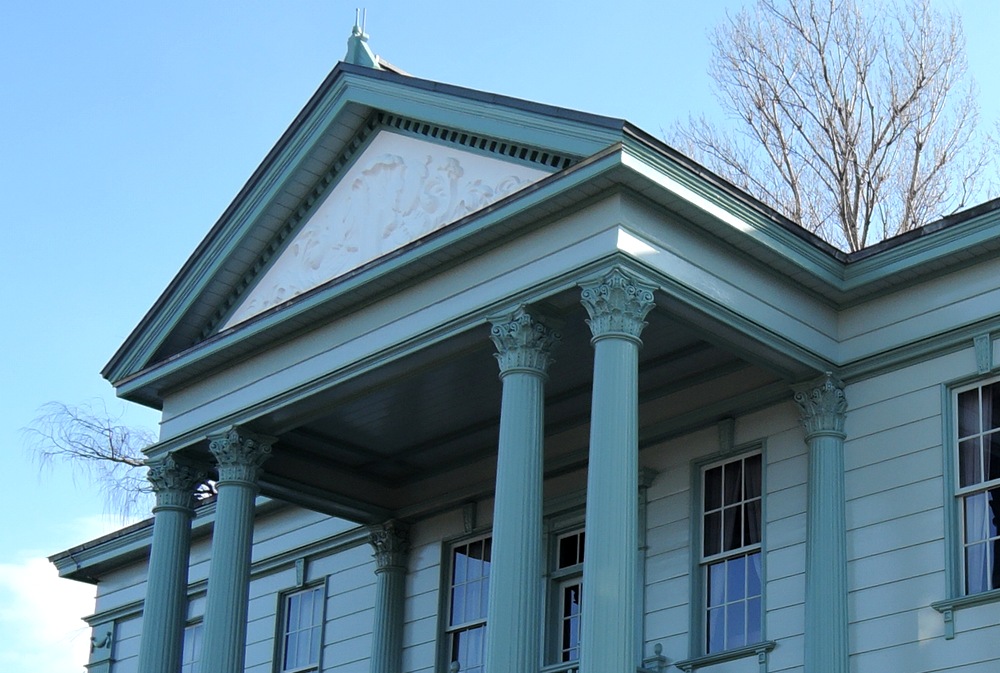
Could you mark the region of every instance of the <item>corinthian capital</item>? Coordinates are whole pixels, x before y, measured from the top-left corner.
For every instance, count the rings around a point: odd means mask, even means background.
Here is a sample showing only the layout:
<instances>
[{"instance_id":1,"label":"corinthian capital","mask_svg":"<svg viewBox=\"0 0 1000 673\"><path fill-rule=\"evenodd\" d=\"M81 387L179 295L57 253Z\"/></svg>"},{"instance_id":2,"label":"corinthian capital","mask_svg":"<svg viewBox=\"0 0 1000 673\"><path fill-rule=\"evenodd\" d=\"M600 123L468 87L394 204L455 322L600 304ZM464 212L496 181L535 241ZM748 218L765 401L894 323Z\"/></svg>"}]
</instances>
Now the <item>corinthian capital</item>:
<instances>
[{"instance_id":1,"label":"corinthian capital","mask_svg":"<svg viewBox=\"0 0 1000 673\"><path fill-rule=\"evenodd\" d=\"M233 428L225 433L209 437L210 441L209 449L216 459L218 467L219 481L240 481L256 483L260 467L271 454L271 447L276 438L257 435L238 428Z\"/></svg>"},{"instance_id":2,"label":"corinthian capital","mask_svg":"<svg viewBox=\"0 0 1000 673\"><path fill-rule=\"evenodd\" d=\"M828 371L817 381L797 389L794 394L794 400L800 408L802 424L806 432L807 438L820 433L835 433L843 436L847 407L847 402L844 392L844 384Z\"/></svg>"},{"instance_id":3,"label":"corinthian capital","mask_svg":"<svg viewBox=\"0 0 1000 673\"><path fill-rule=\"evenodd\" d=\"M382 524L369 527L369 542L375 550L373 555L376 560L376 573L391 568L400 568L405 569L407 556L409 549L409 534L406 526L397 521L388 521Z\"/></svg>"},{"instance_id":4,"label":"corinthian capital","mask_svg":"<svg viewBox=\"0 0 1000 673\"><path fill-rule=\"evenodd\" d=\"M497 349L496 357L500 366L501 376L515 370L526 370L543 375L552 361L551 352L560 339L560 335L538 320L521 307L508 318L492 322L491 338Z\"/></svg>"},{"instance_id":5,"label":"corinthian capital","mask_svg":"<svg viewBox=\"0 0 1000 673\"><path fill-rule=\"evenodd\" d=\"M640 282L616 267L598 281L582 285L581 300L590 317L587 322L595 339L600 337L613 335L629 337L637 341L646 324L645 317L654 306L654 287Z\"/></svg>"},{"instance_id":6,"label":"corinthian capital","mask_svg":"<svg viewBox=\"0 0 1000 673\"><path fill-rule=\"evenodd\" d=\"M147 478L156 496L156 507L170 507L191 508L193 504L193 497L196 487L205 479L206 475L192 467L177 461L174 456L169 455L150 463Z\"/></svg>"}]
</instances>

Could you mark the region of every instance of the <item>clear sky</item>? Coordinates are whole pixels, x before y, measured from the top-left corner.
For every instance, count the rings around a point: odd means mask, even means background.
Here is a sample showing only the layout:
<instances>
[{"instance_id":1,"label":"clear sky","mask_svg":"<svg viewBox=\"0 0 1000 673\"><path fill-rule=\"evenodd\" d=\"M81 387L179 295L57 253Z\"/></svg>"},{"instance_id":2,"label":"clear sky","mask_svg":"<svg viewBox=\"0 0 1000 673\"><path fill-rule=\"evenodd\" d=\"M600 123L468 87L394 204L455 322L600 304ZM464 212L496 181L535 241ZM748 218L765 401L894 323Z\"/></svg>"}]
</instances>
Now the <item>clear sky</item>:
<instances>
[{"instance_id":1,"label":"clear sky","mask_svg":"<svg viewBox=\"0 0 1000 673\"><path fill-rule=\"evenodd\" d=\"M56 2L51 0L10 0L0 5L0 226L6 237L2 249L0 472L4 476L0 515L0 669L51 673L83 670L90 635L78 618L92 610L92 588L58 579L44 558L116 527L99 498L65 467L40 472L25 452L22 431L44 403L54 400L74 404L103 399L113 411L122 408L98 372L144 314L345 50L356 6L339 0L149 1ZM485 3L428 1L370 3L367 25L373 51L416 76L630 120L655 135L690 113L716 113L706 70L710 55L706 32L741 0L571 1ZM996 4L988 0L939 0L960 10L965 21L970 65L979 82L984 117L991 126L1000 115L1000 60L994 47L1000 26ZM156 413L138 408L127 410L126 422L156 428Z\"/></svg>"}]
</instances>

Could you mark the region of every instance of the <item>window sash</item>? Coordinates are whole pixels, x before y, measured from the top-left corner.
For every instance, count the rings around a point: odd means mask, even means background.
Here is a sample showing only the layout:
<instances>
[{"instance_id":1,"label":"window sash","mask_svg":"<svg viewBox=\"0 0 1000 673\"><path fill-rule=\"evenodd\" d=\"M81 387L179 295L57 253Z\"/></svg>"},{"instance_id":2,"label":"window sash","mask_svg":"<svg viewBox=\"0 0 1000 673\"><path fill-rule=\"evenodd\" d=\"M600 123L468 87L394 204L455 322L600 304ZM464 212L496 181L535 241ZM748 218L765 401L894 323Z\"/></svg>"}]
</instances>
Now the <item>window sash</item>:
<instances>
[{"instance_id":1,"label":"window sash","mask_svg":"<svg viewBox=\"0 0 1000 673\"><path fill-rule=\"evenodd\" d=\"M286 672L303 670L317 667L322 646L322 633L325 593L322 586L285 594L283 606L282 632L281 671Z\"/></svg>"},{"instance_id":2,"label":"window sash","mask_svg":"<svg viewBox=\"0 0 1000 673\"><path fill-rule=\"evenodd\" d=\"M953 413L954 468L953 486L958 508L960 530L957 536L960 547L961 591L966 595L974 595L1000 588L1000 451L1000 379L994 378L957 389L952 395Z\"/></svg>"},{"instance_id":3,"label":"window sash","mask_svg":"<svg viewBox=\"0 0 1000 673\"><path fill-rule=\"evenodd\" d=\"M699 527L700 531L699 569L702 585L700 608L702 641L701 646L707 654L711 654L746 646L763 640L763 578L762 559L764 476L763 451L754 451L706 464L700 471Z\"/></svg>"},{"instance_id":4,"label":"window sash","mask_svg":"<svg viewBox=\"0 0 1000 673\"><path fill-rule=\"evenodd\" d=\"M199 622L188 626L184 629L183 637L181 673L201 673L201 663L203 636L203 622Z\"/></svg>"},{"instance_id":5,"label":"window sash","mask_svg":"<svg viewBox=\"0 0 1000 673\"><path fill-rule=\"evenodd\" d=\"M459 661L462 672L482 673L484 664L484 653L489 588L490 568L492 560L492 536L485 536L452 545L449 555L449 567L447 601L447 622L444 630L448 641L448 663Z\"/></svg>"}]
</instances>

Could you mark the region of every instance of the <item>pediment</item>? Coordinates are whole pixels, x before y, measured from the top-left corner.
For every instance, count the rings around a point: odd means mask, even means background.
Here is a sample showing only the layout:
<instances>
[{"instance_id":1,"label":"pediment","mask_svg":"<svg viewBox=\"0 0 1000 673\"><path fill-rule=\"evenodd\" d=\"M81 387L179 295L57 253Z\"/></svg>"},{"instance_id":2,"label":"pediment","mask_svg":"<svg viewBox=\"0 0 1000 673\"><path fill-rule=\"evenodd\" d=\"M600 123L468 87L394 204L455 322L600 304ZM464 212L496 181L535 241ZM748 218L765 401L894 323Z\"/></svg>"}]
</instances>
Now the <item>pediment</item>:
<instances>
[{"instance_id":1,"label":"pediment","mask_svg":"<svg viewBox=\"0 0 1000 673\"><path fill-rule=\"evenodd\" d=\"M468 149L454 144L434 142L383 128L371 137L350 166L343 170L322 199L318 200L282 250L261 273L221 327L226 329L388 254L517 191L546 176L550 172L537 163L500 158L501 153Z\"/></svg>"}]
</instances>

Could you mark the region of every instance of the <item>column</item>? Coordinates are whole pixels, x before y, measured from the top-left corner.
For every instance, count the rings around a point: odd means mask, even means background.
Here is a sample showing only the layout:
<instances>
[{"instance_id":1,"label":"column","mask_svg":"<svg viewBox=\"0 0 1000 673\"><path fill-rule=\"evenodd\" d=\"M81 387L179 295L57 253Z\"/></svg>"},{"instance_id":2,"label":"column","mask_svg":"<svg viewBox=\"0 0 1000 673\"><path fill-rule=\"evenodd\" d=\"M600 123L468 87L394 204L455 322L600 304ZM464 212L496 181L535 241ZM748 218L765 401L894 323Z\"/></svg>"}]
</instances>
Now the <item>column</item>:
<instances>
[{"instance_id":1,"label":"column","mask_svg":"<svg viewBox=\"0 0 1000 673\"><path fill-rule=\"evenodd\" d=\"M634 671L637 665L636 636L637 623L638 501L638 354L645 317L653 307L653 287L640 283L616 267L600 280L583 286L582 301L590 316L589 324L595 353L587 491L584 587L582 596L581 673L622 673Z\"/></svg>"},{"instance_id":2,"label":"column","mask_svg":"<svg viewBox=\"0 0 1000 673\"><path fill-rule=\"evenodd\" d=\"M222 435L210 437L210 450L216 459L218 467L216 514L206 603L204 648L202 669L214 673L243 673L244 667L252 539L258 473L261 465L270 455L273 438L263 438L235 428Z\"/></svg>"},{"instance_id":3,"label":"column","mask_svg":"<svg viewBox=\"0 0 1000 673\"><path fill-rule=\"evenodd\" d=\"M369 529L369 541L375 551L376 569L376 589L370 673L402 673L402 643L405 582L409 545L408 532L405 526L394 520Z\"/></svg>"},{"instance_id":4,"label":"column","mask_svg":"<svg viewBox=\"0 0 1000 673\"><path fill-rule=\"evenodd\" d=\"M155 494L153 534L148 570L143 626L139 655L139 669L145 673L176 673L180 670L184 629L186 618L190 539L195 489L205 476L169 455L150 465L147 477Z\"/></svg>"},{"instance_id":5,"label":"column","mask_svg":"<svg viewBox=\"0 0 1000 673\"><path fill-rule=\"evenodd\" d=\"M796 391L793 398L800 408L808 451L805 623L805 673L848 673L848 595L843 451L845 439L844 427L847 405L842 383L828 372L819 380Z\"/></svg>"},{"instance_id":6,"label":"column","mask_svg":"<svg viewBox=\"0 0 1000 673\"><path fill-rule=\"evenodd\" d=\"M508 319L494 322L491 337L496 346L502 384L502 395L495 497L485 660L485 670L497 673L537 671L541 663L541 631L543 602L542 515L544 388L551 352L559 336L524 310L520 309Z\"/></svg>"}]
</instances>

